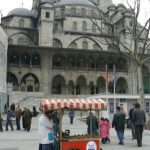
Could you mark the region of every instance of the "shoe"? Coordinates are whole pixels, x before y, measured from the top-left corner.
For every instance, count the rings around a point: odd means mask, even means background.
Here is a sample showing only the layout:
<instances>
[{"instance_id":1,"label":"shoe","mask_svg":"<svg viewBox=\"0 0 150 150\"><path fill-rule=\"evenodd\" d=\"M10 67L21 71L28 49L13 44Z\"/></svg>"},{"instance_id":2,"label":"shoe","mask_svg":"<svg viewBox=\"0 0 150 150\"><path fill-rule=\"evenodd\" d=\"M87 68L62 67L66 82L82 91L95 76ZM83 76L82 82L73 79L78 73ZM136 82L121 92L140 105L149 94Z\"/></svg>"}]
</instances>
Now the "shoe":
<instances>
[{"instance_id":1,"label":"shoe","mask_svg":"<svg viewBox=\"0 0 150 150\"><path fill-rule=\"evenodd\" d=\"M138 147L142 147L142 144L138 144Z\"/></svg>"},{"instance_id":2,"label":"shoe","mask_svg":"<svg viewBox=\"0 0 150 150\"><path fill-rule=\"evenodd\" d=\"M119 142L119 145L124 145L124 143Z\"/></svg>"}]
</instances>

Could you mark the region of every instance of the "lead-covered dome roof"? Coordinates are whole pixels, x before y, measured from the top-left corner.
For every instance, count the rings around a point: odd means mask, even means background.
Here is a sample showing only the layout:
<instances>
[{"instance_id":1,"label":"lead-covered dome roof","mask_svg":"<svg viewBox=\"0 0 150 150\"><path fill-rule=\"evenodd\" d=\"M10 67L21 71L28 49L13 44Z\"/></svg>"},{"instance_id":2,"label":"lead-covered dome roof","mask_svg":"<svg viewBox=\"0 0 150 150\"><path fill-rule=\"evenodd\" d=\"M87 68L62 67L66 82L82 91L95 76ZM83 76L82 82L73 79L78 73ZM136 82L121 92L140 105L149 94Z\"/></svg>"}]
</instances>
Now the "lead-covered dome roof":
<instances>
[{"instance_id":1,"label":"lead-covered dome roof","mask_svg":"<svg viewBox=\"0 0 150 150\"><path fill-rule=\"evenodd\" d=\"M15 15L20 16L33 17L34 17L34 16L31 11L25 8L16 8L12 10L8 13L7 17L8 16Z\"/></svg>"},{"instance_id":2,"label":"lead-covered dome roof","mask_svg":"<svg viewBox=\"0 0 150 150\"><path fill-rule=\"evenodd\" d=\"M91 2L87 0L62 0L60 1L56 3L55 2L55 6L68 5L81 5L92 6L93 7L94 6L95 7L94 3Z\"/></svg>"}]
</instances>

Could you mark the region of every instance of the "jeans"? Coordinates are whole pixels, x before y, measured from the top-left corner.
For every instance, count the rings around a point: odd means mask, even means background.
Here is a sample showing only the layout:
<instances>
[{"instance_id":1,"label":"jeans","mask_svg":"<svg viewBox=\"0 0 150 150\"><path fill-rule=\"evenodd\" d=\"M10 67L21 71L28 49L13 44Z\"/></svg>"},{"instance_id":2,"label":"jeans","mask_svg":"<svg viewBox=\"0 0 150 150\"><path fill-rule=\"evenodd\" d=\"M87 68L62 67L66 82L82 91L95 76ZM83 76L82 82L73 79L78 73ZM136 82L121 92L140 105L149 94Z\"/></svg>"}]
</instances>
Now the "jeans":
<instances>
[{"instance_id":1,"label":"jeans","mask_svg":"<svg viewBox=\"0 0 150 150\"><path fill-rule=\"evenodd\" d=\"M8 124L9 126L10 124L11 130L15 130L13 128L12 121L11 120L7 120L6 125L6 132L8 129Z\"/></svg>"},{"instance_id":2,"label":"jeans","mask_svg":"<svg viewBox=\"0 0 150 150\"><path fill-rule=\"evenodd\" d=\"M42 144L42 150L54 150L54 148L52 143L48 144Z\"/></svg>"},{"instance_id":3,"label":"jeans","mask_svg":"<svg viewBox=\"0 0 150 150\"><path fill-rule=\"evenodd\" d=\"M60 124L53 123L53 132L55 137L59 136L58 135L60 130L59 125Z\"/></svg>"},{"instance_id":4,"label":"jeans","mask_svg":"<svg viewBox=\"0 0 150 150\"><path fill-rule=\"evenodd\" d=\"M119 144L124 144L123 139L124 138L123 135L123 130L116 130L117 135L119 140Z\"/></svg>"},{"instance_id":5,"label":"jeans","mask_svg":"<svg viewBox=\"0 0 150 150\"><path fill-rule=\"evenodd\" d=\"M16 118L16 122L17 130L18 130L22 129L20 127L20 118Z\"/></svg>"}]
</instances>

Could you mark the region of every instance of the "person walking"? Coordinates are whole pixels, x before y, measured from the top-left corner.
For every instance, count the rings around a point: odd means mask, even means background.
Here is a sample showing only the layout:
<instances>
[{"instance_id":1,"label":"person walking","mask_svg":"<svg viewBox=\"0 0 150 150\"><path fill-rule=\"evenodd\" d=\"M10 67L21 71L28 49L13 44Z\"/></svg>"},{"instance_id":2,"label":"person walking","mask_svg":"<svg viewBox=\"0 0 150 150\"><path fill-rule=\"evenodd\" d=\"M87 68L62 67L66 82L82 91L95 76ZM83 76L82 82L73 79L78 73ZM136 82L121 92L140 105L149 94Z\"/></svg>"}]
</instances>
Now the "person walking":
<instances>
[{"instance_id":1,"label":"person walking","mask_svg":"<svg viewBox=\"0 0 150 150\"><path fill-rule=\"evenodd\" d=\"M12 123L12 119L13 115L11 111L9 110L8 109L7 114L6 127L6 131L8 131L8 125L10 125L12 132L14 129Z\"/></svg>"},{"instance_id":2,"label":"person walking","mask_svg":"<svg viewBox=\"0 0 150 150\"><path fill-rule=\"evenodd\" d=\"M107 129L107 124L106 120L102 117L100 121L100 133L101 141L104 145L106 142L106 135L107 137L106 133Z\"/></svg>"},{"instance_id":3,"label":"person walking","mask_svg":"<svg viewBox=\"0 0 150 150\"><path fill-rule=\"evenodd\" d=\"M43 113L40 117L38 121L39 125L38 127L40 139L40 146L41 150L54 150L54 146L53 145L54 141L53 128L53 124L52 117L53 111L51 110L46 111L44 114Z\"/></svg>"},{"instance_id":4,"label":"person walking","mask_svg":"<svg viewBox=\"0 0 150 150\"><path fill-rule=\"evenodd\" d=\"M14 102L13 102L10 107L10 109L13 115L14 115L15 111L15 106Z\"/></svg>"},{"instance_id":5,"label":"person walking","mask_svg":"<svg viewBox=\"0 0 150 150\"><path fill-rule=\"evenodd\" d=\"M75 116L74 110L72 109L71 108L69 112L70 124L73 124L73 120Z\"/></svg>"},{"instance_id":6,"label":"person walking","mask_svg":"<svg viewBox=\"0 0 150 150\"><path fill-rule=\"evenodd\" d=\"M1 112L0 114L0 132L3 132L3 126L2 128L3 119L1 115Z\"/></svg>"},{"instance_id":7,"label":"person walking","mask_svg":"<svg viewBox=\"0 0 150 150\"><path fill-rule=\"evenodd\" d=\"M133 107L129 110L129 121L128 125L129 123L129 128L131 128L132 134L132 140L136 139L135 134L135 128L132 117L134 109L135 109L135 105L133 103Z\"/></svg>"},{"instance_id":8,"label":"person walking","mask_svg":"<svg viewBox=\"0 0 150 150\"><path fill-rule=\"evenodd\" d=\"M123 137L125 126L125 114L122 112L121 111L119 106L117 106L116 109L116 113L114 115L112 123L112 127L114 128L114 126L119 140L119 144L122 145L124 145Z\"/></svg>"},{"instance_id":9,"label":"person walking","mask_svg":"<svg viewBox=\"0 0 150 150\"><path fill-rule=\"evenodd\" d=\"M87 126L88 124L87 133L93 135L98 135L97 128L98 130L98 122L96 117L93 113L92 111L87 118L86 121Z\"/></svg>"},{"instance_id":10,"label":"person walking","mask_svg":"<svg viewBox=\"0 0 150 150\"><path fill-rule=\"evenodd\" d=\"M137 103L135 104L135 108L132 115L132 119L135 126L135 133L137 141L137 145L138 147L142 147L142 139L143 131L146 119L146 116L144 110L140 109L140 105L141 104Z\"/></svg>"}]
</instances>

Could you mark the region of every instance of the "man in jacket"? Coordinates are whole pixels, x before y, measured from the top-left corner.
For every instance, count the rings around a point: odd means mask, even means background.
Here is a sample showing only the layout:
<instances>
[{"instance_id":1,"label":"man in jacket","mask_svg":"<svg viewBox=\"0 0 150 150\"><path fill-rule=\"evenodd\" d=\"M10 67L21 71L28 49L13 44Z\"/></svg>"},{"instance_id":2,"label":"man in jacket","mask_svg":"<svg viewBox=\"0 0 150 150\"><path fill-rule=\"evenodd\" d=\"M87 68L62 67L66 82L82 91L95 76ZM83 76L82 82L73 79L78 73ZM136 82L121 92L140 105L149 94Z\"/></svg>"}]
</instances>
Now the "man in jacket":
<instances>
[{"instance_id":1,"label":"man in jacket","mask_svg":"<svg viewBox=\"0 0 150 150\"><path fill-rule=\"evenodd\" d=\"M144 110L142 110L140 109L140 105L141 104L137 103L135 104L135 108L132 115L132 119L135 126L135 134L137 139L137 143L138 147L142 147L142 137L144 125L145 125L146 117Z\"/></svg>"},{"instance_id":2,"label":"man in jacket","mask_svg":"<svg viewBox=\"0 0 150 150\"><path fill-rule=\"evenodd\" d=\"M133 104L133 109L132 107L129 111L129 123L130 127L128 128L131 128L132 132L132 139L133 141L136 137L135 136L135 128L132 117L135 106L135 104Z\"/></svg>"},{"instance_id":3,"label":"man in jacket","mask_svg":"<svg viewBox=\"0 0 150 150\"><path fill-rule=\"evenodd\" d=\"M52 117L53 111L51 110L46 111L44 114L43 113L40 117L38 121L39 122L38 131L39 129L40 140L41 150L54 150L53 144L54 142L53 128L53 124Z\"/></svg>"},{"instance_id":4,"label":"man in jacket","mask_svg":"<svg viewBox=\"0 0 150 150\"><path fill-rule=\"evenodd\" d=\"M116 110L118 112L115 113L113 119L112 123L112 127L115 127L116 132L119 140L119 144L122 145L124 145L123 137L124 138L123 136L125 127L125 113L121 112L119 105L118 107L117 105Z\"/></svg>"}]
</instances>

